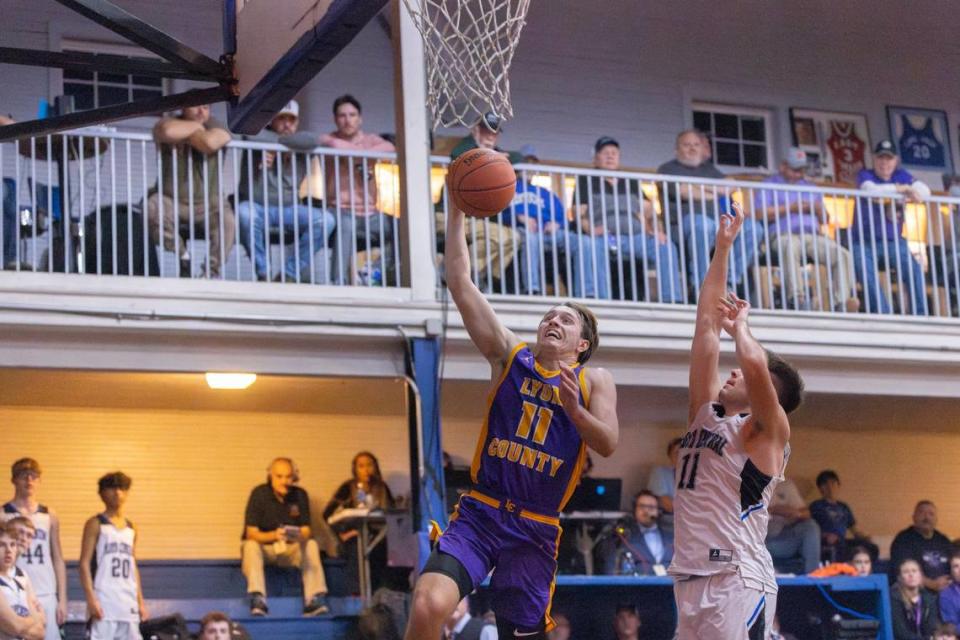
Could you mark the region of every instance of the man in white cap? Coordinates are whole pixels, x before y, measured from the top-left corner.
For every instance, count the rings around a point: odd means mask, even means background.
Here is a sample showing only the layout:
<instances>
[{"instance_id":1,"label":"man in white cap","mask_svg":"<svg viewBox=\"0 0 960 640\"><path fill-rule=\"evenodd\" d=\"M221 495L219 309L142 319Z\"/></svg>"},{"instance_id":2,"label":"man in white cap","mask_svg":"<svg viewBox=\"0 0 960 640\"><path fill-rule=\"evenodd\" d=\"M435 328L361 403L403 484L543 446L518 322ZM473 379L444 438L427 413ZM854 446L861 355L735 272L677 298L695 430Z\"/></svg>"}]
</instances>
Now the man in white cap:
<instances>
[{"instance_id":1,"label":"man in white cap","mask_svg":"<svg viewBox=\"0 0 960 640\"><path fill-rule=\"evenodd\" d=\"M267 229L280 229L281 237L290 231L297 236L296 245L288 249L282 275L276 273L275 279L289 281L311 281L311 267L315 265L317 251L325 246L335 227L335 217L322 208L320 201L301 202L298 183L308 178L307 153L317 146L317 135L299 131L299 104L292 100L275 115L266 129L253 139L257 141L279 143L298 153L282 154L278 172L276 151L258 151L245 155L237 195L237 215L240 232L240 242L245 248L253 261L257 280L266 280L271 277L269 255L267 249ZM253 168L246 166L252 160Z\"/></svg>"},{"instance_id":2,"label":"man in white cap","mask_svg":"<svg viewBox=\"0 0 960 640\"><path fill-rule=\"evenodd\" d=\"M771 189L757 189L754 193L755 217L766 222L770 249L777 257L784 277L783 288L788 309L811 309L809 293L802 277L802 271L808 263L826 266L829 274L830 300L821 300L816 310L830 310L854 312L859 309L859 301L855 294L853 274L853 261L850 252L832 238L822 233L822 225L827 221L822 194L812 192ZM779 172L766 179L763 183L797 186L815 186L804 178L808 167L807 153L796 147L791 147L781 162Z\"/></svg>"}]
</instances>

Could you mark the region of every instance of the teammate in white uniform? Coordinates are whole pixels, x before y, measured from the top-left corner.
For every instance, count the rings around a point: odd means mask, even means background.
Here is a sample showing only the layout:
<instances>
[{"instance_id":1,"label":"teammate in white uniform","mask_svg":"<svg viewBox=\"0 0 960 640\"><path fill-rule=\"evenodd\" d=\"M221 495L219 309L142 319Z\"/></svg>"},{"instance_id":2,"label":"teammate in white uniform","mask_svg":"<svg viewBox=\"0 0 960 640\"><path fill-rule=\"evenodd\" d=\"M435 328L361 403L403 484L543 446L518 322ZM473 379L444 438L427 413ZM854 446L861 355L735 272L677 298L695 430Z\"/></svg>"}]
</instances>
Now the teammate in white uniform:
<instances>
[{"instance_id":1,"label":"teammate in white uniform","mask_svg":"<svg viewBox=\"0 0 960 640\"><path fill-rule=\"evenodd\" d=\"M29 578L38 599L44 610L47 623L45 640L61 640L60 628L66 621L67 608L66 579L66 568L60 541L58 517L52 510L38 502L37 495L41 478L40 464L32 458L21 458L12 465L12 482L15 488L14 498L0 509L0 519L8 521L19 516L28 517L34 524L34 537L28 549L22 551L17 562Z\"/></svg>"},{"instance_id":2,"label":"teammate in white uniform","mask_svg":"<svg viewBox=\"0 0 960 640\"><path fill-rule=\"evenodd\" d=\"M135 557L136 530L122 512L132 480L120 471L104 475L99 481L99 494L105 505L105 511L89 519L84 528L79 567L81 580L86 597L89 622L90 640L141 640L139 621L148 617L143 598Z\"/></svg>"},{"instance_id":3,"label":"teammate in white uniform","mask_svg":"<svg viewBox=\"0 0 960 640\"><path fill-rule=\"evenodd\" d=\"M17 569L16 562L19 551L19 541L14 527L4 523L0 527L0 640L44 640L44 614L35 601L31 607L32 595L25 581L25 575Z\"/></svg>"},{"instance_id":4,"label":"teammate in white uniform","mask_svg":"<svg viewBox=\"0 0 960 640\"><path fill-rule=\"evenodd\" d=\"M776 611L777 586L771 558L765 546L769 500L784 471L789 454L790 426L786 415L800 404L803 383L796 371L787 363L764 349L751 334L747 323L749 304L726 291L729 251L745 219L739 204L733 204L734 216L724 215L717 236L715 252L701 290L691 353L689 427L681 442L676 472L675 521L675 554L668 573L674 576L678 615L677 639L761 640L767 637ZM723 384L718 374L720 331L728 333L735 341L738 367Z\"/></svg>"}]
</instances>

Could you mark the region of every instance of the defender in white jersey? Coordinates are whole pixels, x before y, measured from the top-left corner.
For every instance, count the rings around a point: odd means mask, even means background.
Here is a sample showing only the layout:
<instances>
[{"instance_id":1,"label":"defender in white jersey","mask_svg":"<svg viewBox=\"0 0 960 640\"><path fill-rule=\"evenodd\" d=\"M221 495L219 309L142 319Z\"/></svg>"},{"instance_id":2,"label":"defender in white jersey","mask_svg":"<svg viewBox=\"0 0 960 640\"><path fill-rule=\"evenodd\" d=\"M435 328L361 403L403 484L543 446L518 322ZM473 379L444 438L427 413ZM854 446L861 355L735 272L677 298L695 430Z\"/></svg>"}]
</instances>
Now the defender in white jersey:
<instances>
[{"instance_id":1,"label":"defender in white jersey","mask_svg":"<svg viewBox=\"0 0 960 640\"><path fill-rule=\"evenodd\" d=\"M81 580L87 600L90 640L141 640L139 621L148 617L144 603L135 557L136 531L132 524L123 514L123 509L132 480L120 471L104 475L99 481L99 494L105 505L105 511L89 519L84 528L79 567Z\"/></svg>"},{"instance_id":2,"label":"defender in white jersey","mask_svg":"<svg viewBox=\"0 0 960 640\"><path fill-rule=\"evenodd\" d=\"M748 330L749 304L726 291L727 268L731 247L745 219L739 204L733 203L734 216L723 215L712 258L700 295L691 354L689 427L681 442L676 472L675 521L675 554L668 572L675 578L679 640L761 640L767 638L775 616L777 587L771 558L764 544L767 531L769 501L776 483L782 480L789 453L790 426L786 415L800 405L803 383L796 371L781 358L764 350ZM719 346L721 330L734 338L738 367L722 385L719 375Z\"/></svg>"},{"instance_id":3,"label":"defender in white jersey","mask_svg":"<svg viewBox=\"0 0 960 640\"><path fill-rule=\"evenodd\" d=\"M19 544L15 528L4 522L0 527L0 640L44 640L44 614L36 602L28 585L26 576L16 568L16 560L19 553Z\"/></svg>"},{"instance_id":4,"label":"defender in white jersey","mask_svg":"<svg viewBox=\"0 0 960 640\"><path fill-rule=\"evenodd\" d=\"M4 505L0 511L0 519L8 521L19 516L27 517L33 522L35 534L29 548L22 551L17 562L19 566L29 577L37 597L44 610L47 623L45 640L57 640L61 638L60 628L66 621L67 605L66 582L66 568L60 541L58 516L52 510L38 502L37 495L41 480L41 469L39 463L31 458L22 458L13 463L11 470L11 481L15 488L15 494L12 500Z\"/></svg>"}]
</instances>

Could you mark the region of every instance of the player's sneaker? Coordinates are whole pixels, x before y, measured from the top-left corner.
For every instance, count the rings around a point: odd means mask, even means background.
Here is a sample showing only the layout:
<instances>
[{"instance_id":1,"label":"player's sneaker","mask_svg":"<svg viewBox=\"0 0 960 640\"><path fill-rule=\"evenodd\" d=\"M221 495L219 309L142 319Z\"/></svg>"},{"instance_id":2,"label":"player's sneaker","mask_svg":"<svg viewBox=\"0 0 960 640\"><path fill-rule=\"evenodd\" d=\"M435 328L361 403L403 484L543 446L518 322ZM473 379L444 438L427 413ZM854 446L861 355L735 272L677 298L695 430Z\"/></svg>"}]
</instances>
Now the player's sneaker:
<instances>
[{"instance_id":1,"label":"player's sneaker","mask_svg":"<svg viewBox=\"0 0 960 640\"><path fill-rule=\"evenodd\" d=\"M265 599L263 595L259 593L252 593L250 599L250 615L259 617L267 615L269 610Z\"/></svg>"},{"instance_id":2,"label":"player's sneaker","mask_svg":"<svg viewBox=\"0 0 960 640\"><path fill-rule=\"evenodd\" d=\"M325 614L329 612L329 608L325 594L317 594L304 606L303 615L309 617L317 616Z\"/></svg>"}]
</instances>

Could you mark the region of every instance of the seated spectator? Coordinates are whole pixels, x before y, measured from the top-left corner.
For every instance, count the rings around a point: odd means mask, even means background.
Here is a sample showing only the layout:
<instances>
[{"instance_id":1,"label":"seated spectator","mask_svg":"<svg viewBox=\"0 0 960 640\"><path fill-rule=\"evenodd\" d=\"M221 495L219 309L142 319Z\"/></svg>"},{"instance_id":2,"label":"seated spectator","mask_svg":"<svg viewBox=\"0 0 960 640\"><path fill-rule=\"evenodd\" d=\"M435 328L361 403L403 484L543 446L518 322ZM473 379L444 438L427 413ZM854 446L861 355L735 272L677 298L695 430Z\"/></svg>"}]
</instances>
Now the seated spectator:
<instances>
[{"instance_id":1,"label":"seated spectator","mask_svg":"<svg viewBox=\"0 0 960 640\"><path fill-rule=\"evenodd\" d=\"M357 282L355 254L358 248L379 247L381 253L379 267L386 283L396 279L395 230L395 219L377 209L378 194L374 171L376 160L346 156L332 157L326 159L325 173L327 207L336 213L336 243L332 263L332 268L335 281L340 284ZM396 147L378 135L364 132L361 104L352 95L346 94L335 99L332 107L336 130L320 137L320 145L336 149L365 152L394 152Z\"/></svg>"},{"instance_id":2,"label":"seated spectator","mask_svg":"<svg viewBox=\"0 0 960 640\"><path fill-rule=\"evenodd\" d=\"M371 452L363 451L355 455L351 464L351 478L343 482L323 511L324 520L328 520L338 511L345 508L388 509L394 507L394 499L388 485L383 480L377 459ZM349 582L359 593L358 557L357 537L360 533L353 522L345 527L338 524L330 526L338 535L346 562L345 568ZM380 582L387 560L385 543L374 548L370 554L371 569L375 583Z\"/></svg>"},{"instance_id":3,"label":"seated spectator","mask_svg":"<svg viewBox=\"0 0 960 640\"><path fill-rule=\"evenodd\" d=\"M861 198L855 212L849 232L858 279L863 287L869 313L890 313L892 308L885 294L889 285L900 282L908 291L906 298L914 315L927 315L927 306L923 268L911 253L907 240L902 234L904 227L904 211L902 202L891 200L891 196L901 195L906 203L921 202L930 195L930 188L899 166L899 161L894 144L889 140L882 140L874 148L874 169L864 169L859 172L857 180L858 188L876 195L870 198ZM884 283L879 280L878 273L880 269L897 271L895 276L888 271Z\"/></svg>"},{"instance_id":4,"label":"seated spectator","mask_svg":"<svg viewBox=\"0 0 960 640\"><path fill-rule=\"evenodd\" d=\"M376 603L365 608L360 614L356 623L356 633L348 637L357 640L401 640L401 635L392 612L388 606L382 603Z\"/></svg>"},{"instance_id":5,"label":"seated spectator","mask_svg":"<svg viewBox=\"0 0 960 640\"><path fill-rule=\"evenodd\" d=\"M765 543L778 571L790 572L784 569L791 569L795 572L809 573L818 567L820 560L820 528L811 517L810 511L792 480L786 480L778 484L770 501L768 531ZM799 566L795 568L791 567L792 561L798 561Z\"/></svg>"},{"instance_id":6,"label":"seated spectator","mask_svg":"<svg viewBox=\"0 0 960 640\"><path fill-rule=\"evenodd\" d=\"M459 603L444 625L443 630L443 639L448 640L498 640L498 631L496 625L479 618L473 618L469 611L470 606L469 596L463 598Z\"/></svg>"},{"instance_id":7,"label":"seated spectator","mask_svg":"<svg viewBox=\"0 0 960 640\"><path fill-rule=\"evenodd\" d=\"M518 177L515 195L510 205L501 215L501 224L516 230L521 238L518 260L514 261L514 269L518 270L522 292L532 295L540 295L543 291L541 271L545 269L549 273L564 272L564 264L561 255L566 245L567 229L566 212L560 199L548 189L534 184L528 180L526 174L522 173ZM513 269L506 276L511 277Z\"/></svg>"},{"instance_id":8,"label":"seated spectator","mask_svg":"<svg viewBox=\"0 0 960 640\"><path fill-rule=\"evenodd\" d=\"M88 519L83 530L79 565L80 581L86 598L89 640L113 640L117 638L140 639L139 624L149 616L143 597L140 575L136 565L136 529L125 516L125 507L132 481L126 474L118 471L106 474L98 480L98 491L105 508L103 512Z\"/></svg>"},{"instance_id":9,"label":"seated spectator","mask_svg":"<svg viewBox=\"0 0 960 640\"><path fill-rule=\"evenodd\" d=\"M932 640L958 640L957 628L954 624L946 623L942 623L937 625L932 636Z\"/></svg>"},{"instance_id":10,"label":"seated spectator","mask_svg":"<svg viewBox=\"0 0 960 640\"><path fill-rule=\"evenodd\" d=\"M0 636L7 638L21 638L25 640L45 640L45 623L43 611L36 603L31 601L30 591L19 576L11 575L16 572L16 563L19 552L19 543L13 527L3 522L0 526Z\"/></svg>"},{"instance_id":11,"label":"seated spectator","mask_svg":"<svg viewBox=\"0 0 960 640\"><path fill-rule=\"evenodd\" d=\"M839 499L841 484L838 476L834 470L825 470L818 474L816 482L822 498L811 503L810 508L811 516L820 526L823 558L833 562L846 560L848 543L858 545L872 551L872 557L876 557L878 550L866 534L856 528L856 522L851 508Z\"/></svg>"},{"instance_id":12,"label":"seated spectator","mask_svg":"<svg viewBox=\"0 0 960 640\"><path fill-rule=\"evenodd\" d=\"M766 222L771 251L777 256L783 275L788 309L810 309L811 305L802 271L808 262L826 266L830 277L831 301L821 301L824 310L856 312L859 308L859 301L855 293L852 255L831 237L821 234L821 224L827 220L822 195L809 192L781 191L770 189L757 189L754 194L755 217ZM796 147L791 147L780 165L779 173L765 179L764 184L782 184L796 186L815 186L805 179L808 162L806 152Z\"/></svg>"},{"instance_id":13,"label":"seated spectator","mask_svg":"<svg viewBox=\"0 0 960 640\"><path fill-rule=\"evenodd\" d=\"M180 277L192 277L191 258L187 241L189 233L180 237L178 248L177 238L182 226L192 224L195 230L207 238L209 276L215 278L221 276L221 266L231 251L235 240L235 217L225 193L221 193L219 177L221 164L218 152L230 142L231 136L225 125L211 116L209 104L185 108L178 116L161 118L153 128L153 136L161 156L161 176L148 196L146 206L150 237L154 243L159 243L162 235L164 251L179 252Z\"/></svg>"},{"instance_id":14,"label":"seated spectator","mask_svg":"<svg viewBox=\"0 0 960 640\"><path fill-rule=\"evenodd\" d=\"M687 247L688 269L691 281L697 288L706 274L715 240L722 200L726 200L721 191L715 195L713 188L668 183L661 197L666 224L673 225L678 223ZM677 135L676 158L661 165L657 173L680 177L688 177L721 179L726 177L706 158L701 133L696 130L686 130ZM744 281L747 268L753 264L753 258L764 236L764 228L748 216L744 221L741 232L734 243L728 277L728 283L732 289Z\"/></svg>"},{"instance_id":15,"label":"seated spectator","mask_svg":"<svg viewBox=\"0 0 960 640\"><path fill-rule=\"evenodd\" d=\"M634 497L634 515L630 522L623 526L618 525L615 531L616 536L604 542L599 553L603 559L603 572L607 575L666 575L666 567L673 558L673 531L665 531L658 524L657 520L659 508L657 498L653 493L647 490L642 490Z\"/></svg>"},{"instance_id":16,"label":"seated spectator","mask_svg":"<svg viewBox=\"0 0 960 640\"><path fill-rule=\"evenodd\" d=\"M940 618L945 622L960 625L960 550L954 550L951 554L949 562L951 583L939 592L939 606Z\"/></svg>"},{"instance_id":17,"label":"seated spectator","mask_svg":"<svg viewBox=\"0 0 960 640\"><path fill-rule=\"evenodd\" d=\"M858 546L851 550L851 554L850 563L857 572L858 577L867 576L872 574L872 558L870 552L862 546Z\"/></svg>"},{"instance_id":18,"label":"seated spectator","mask_svg":"<svg viewBox=\"0 0 960 640\"><path fill-rule=\"evenodd\" d=\"M273 460L267 470L267 481L252 490L247 503L241 556L243 573L247 581L247 591L250 597L250 612L254 617L268 614L264 573L264 563L290 567L299 567L302 575L304 607L302 612L306 616L322 615L329 610L326 600L327 589L318 544L312 536L309 498L307 492L295 484L300 480L292 459L280 457Z\"/></svg>"},{"instance_id":19,"label":"seated spectator","mask_svg":"<svg viewBox=\"0 0 960 640\"><path fill-rule=\"evenodd\" d=\"M572 631L570 621L564 613L552 612L550 616L554 619L555 627L551 631L546 634L547 640L571 640L571 635Z\"/></svg>"},{"instance_id":20,"label":"seated spectator","mask_svg":"<svg viewBox=\"0 0 960 640\"><path fill-rule=\"evenodd\" d=\"M949 560L951 552L951 544L949 538L936 529L938 518L937 509L930 500L921 500L916 506L913 515L913 525L898 533L891 544L890 557L892 571L906 559L912 559L919 563L922 573L924 587L938 593L950 583L950 571ZM891 579L896 579L896 574L891 574Z\"/></svg>"},{"instance_id":21,"label":"seated spectator","mask_svg":"<svg viewBox=\"0 0 960 640\"><path fill-rule=\"evenodd\" d=\"M919 565L914 559L905 559L896 566L896 581L891 588L891 616L894 640L927 640L933 633L938 623L936 595L922 586L923 578Z\"/></svg>"},{"instance_id":22,"label":"seated spectator","mask_svg":"<svg viewBox=\"0 0 960 640\"><path fill-rule=\"evenodd\" d=\"M300 203L299 183L308 177L307 153L317 145L317 136L306 132L299 132L299 104L293 99L275 115L265 130L252 140L277 143L299 152L282 157L279 175L275 166L277 153L273 151L256 151L244 155L236 201L236 213L240 231L240 242L253 260L257 279L263 281L269 277L267 242L267 228L298 233L296 249L290 248L283 270L288 281L311 281L312 256L325 246L335 227L335 217L316 202L309 206Z\"/></svg>"},{"instance_id":23,"label":"seated spectator","mask_svg":"<svg viewBox=\"0 0 960 640\"><path fill-rule=\"evenodd\" d=\"M477 274L486 275L488 285L492 285L492 280L501 280L507 277L509 265L513 262L516 250L520 245L520 235L504 222L501 215L471 224L465 224L468 245L475 247L475 255L471 255L471 262ZM523 160L518 153L502 151L497 145L501 130L502 121L495 113L487 112L471 127L469 135L463 138L451 152L451 161L473 148L484 148L500 152L514 164ZM445 198L441 197L435 219L437 234L442 237L446 232L446 223L442 209ZM492 286L480 286L484 290L489 290Z\"/></svg>"},{"instance_id":24,"label":"seated spectator","mask_svg":"<svg viewBox=\"0 0 960 640\"><path fill-rule=\"evenodd\" d=\"M231 640L232 636L232 626L229 617L224 613L217 611L205 614L200 622L200 635L198 640Z\"/></svg>"},{"instance_id":25,"label":"seated spectator","mask_svg":"<svg viewBox=\"0 0 960 640\"><path fill-rule=\"evenodd\" d=\"M633 604L618 604L616 610L613 624L615 633L616 640L639 640L639 633L642 623L638 607Z\"/></svg>"},{"instance_id":26,"label":"seated spectator","mask_svg":"<svg viewBox=\"0 0 960 640\"><path fill-rule=\"evenodd\" d=\"M651 471L646 488L654 494L657 498L660 510L659 523L662 528L673 531L673 501L676 486L675 471L681 438L675 438L669 442L666 452L671 465L665 466L655 466Z\"/></svg>"},{"instance_id":27,"label":"seated spectator","mask_svg":"<svg viewBox=\"0 0 960 640\"><path fill-rule=\"evenodd\" d=\"M656 269L658 293L648 292L647 300L679 303L683 301L683 290L676 246L667 238L666 230L656 216L654 204L642 191L639 181L631 179L581 175L578 180L571 207L580 230L568 243L573 265L573 292L576 297L610 298L608 267L609 257L619 255L620 260L638 260L647 268ZM594 168L608 171L620 170L620 147L618 141L608 136L603 136L595 142ZM646 277L641 275L638 280L645 283Z\"/></svg>"}]
</instances>

